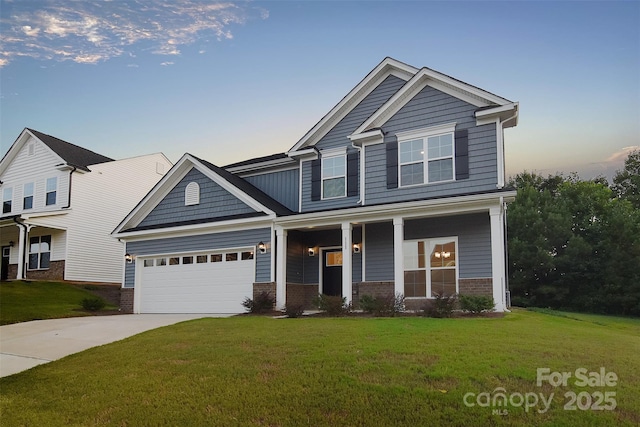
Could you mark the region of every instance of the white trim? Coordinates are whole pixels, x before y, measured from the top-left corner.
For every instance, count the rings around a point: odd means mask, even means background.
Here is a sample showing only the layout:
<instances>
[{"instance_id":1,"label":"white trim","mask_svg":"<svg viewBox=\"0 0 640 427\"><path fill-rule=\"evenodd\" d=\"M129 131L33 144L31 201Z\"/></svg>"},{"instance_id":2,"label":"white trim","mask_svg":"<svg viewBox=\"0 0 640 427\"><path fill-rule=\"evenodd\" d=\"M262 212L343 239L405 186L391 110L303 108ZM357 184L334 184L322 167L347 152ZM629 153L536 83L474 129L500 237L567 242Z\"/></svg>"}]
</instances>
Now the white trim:
<instances>
[{"instance_id":1,"label":"white trim","mask_svg":"<svg viewBox=\"0 0 640 427\"><path fill-rule=\"evenodd\" d=\"M496 107L475 112L476 121L476 125L480 125L494 122L496 118L500 121L502 121L504 127L513 127L518 124L519 110L519 102L513 102L505 105L497 106Z\"/></svg>"},{"instance_id":2,"label":"white trim","mask_svg":"<svg viewBox=\"0 0 640 427\"><path fill-rule=\"evenodd\" d=\"M321 200L330 200L334 199L343 198L347 196L347 163L346 146L341 148L336 149L326 150L322 152L321 161L321 178L320 182L321 188ZM332 176L325 178L325 171L324 164L325 160L335 159L338 158L342 158L344 161L344 175L340 175ZM344 179L344 193L340 195L328 197L325 196L324 185L325 180L340 179L340 178Z\"/></svg>"},{"instance_id":3,"label":"white trim","mask_svg":"<svg viewBox=\"0 0 640 427\"><path fill-rule=\"evenodd\" d=\"M269 169L277 167L277 170L286 170L290 169L294 167L295 160L289 157L284 158L240 166L232 167L231 168L223 167L228 171L235 174L240 174L243 176L252 176L249 174L245 175L245 173L249 173L258 174L265 169Z\"/></svg>"},{"instance_id":4,"label":"white trim","mask_svg":"<svg viewBox=\"0 0 640 427\"><path fill-rule=\"evenodd\" d=\"M403 217L394 217L393 220L394 237L393 235L394 267L394 294L400 293L404 295L404 247L404 221Z\"/></svg>"},{"instance_id":5,"label":"white trim","mask_svg":"<svg viewBox=\"0 0 640 427\"><path fill-rule=\"evenodd\" d=\"M194 181L190 181L186 186L184 192L184 205L187 206L200 205L200 187L198 183Z\"/></svg>"},{"instance_id":6,"label":"white trim","mask_svg":"<svg viewBox=\"0 0 640 427\"><path fill-rule=\"evenodd\" d=\"M405 297L408 299L423 299L421 298L433 299L432 292L431 272L433 268L430 264L430 255L433 249L434 245L446 243L453 241L455 245L455 252L456 256L454 270L455 268L455 285L456 287L455 294L459 294L459 236L446 236L442 237L423 238L404 240L403 245L406 243L423 242L428 243L428 247L425 250L425 268L417 268L417 270L426 270L425 297ZM406 270L403 258L403 275ZM437 270L441 268L434 268ZM416 269L412 269L414 272Z\"/></svg>"},{"instance_id":7,"label":"white trim","mask_svg":"<svg viewBox=\"0 0 640 427\"><path fill-rule=\"evenodd\" d=\"M381 62L309 131L289 150L289 154L309 145L314 145L323 137L341 120L350 112L389 75L393 75L407 81L418 71L418 69L388 57Z\"/></svg>"},{"instance_id":8,"label":"white trim","mask_svg":"<svg viewBox=\"0 0 640 427\"><path fill-rule=\"evenodd\" d=\"M364 282L366 281L366 245L365 232L366 224L362 223L364 224L361 224L361 252L360 250L361 258L361 281Z\"/></svg>"},{"instance_id":9,"label":"white trim","mask_svg":"<svg viewBox=\"0 0 640 427\"><path fill-rule=\"evenodd\" d=\"M294 162L289 165L271 169L270 167L268 171L255 169L250 171L241 171L227 170L234 174L243 178L251 177L256 176L261 176L267 174L282 172L286 171L295 170L298 168L298 162Z\"/></svg>"},{"instance_id":10,"label":"white trim","mask_svg":"<svg viewBox=\"0 0 640 427\"><path fill-rule=\"evenodd\" d=\"M503 204L489 208L489 213L490 219L491 241L492 275L493 296L495 307L495 311L502 312L506 309L506 295L505 258L504 254L505 246L504 223L504 213Z\"/></svg>"},{"instance_id":11,"label":"white trim","mask_svg":"<svg viewBox=\"0 0 640 427\"><path fill-rule=\"evenodd\" d=\"M504 143L504 138L503 129L500 124L500 120L497 118L495 122L496 130L497 170L497 183L496 187L500 189L504 187L505 183L505 176Z\"/></svg>"},{"instance_id":12,"label":"white trim","mask_svg":"<svg viewBox=\"0 0 640 427\"><path fill-rule=\"evenodd\" d=\"M407 131L398 132L395 134L399 142L406 140L422 138L429 136L437 135L447 133L454 132L457 124L456 122L450 122L432 126L415 129Z\"/></svg>"},{"instance_id":13,"label":"white trim","mask_svg":"<svg viewBox=\"0 0 640 427\"><path fill-rule=\"evenodd\" d=\"M353 286L353 252L352 248L353 244L353 225L349 222L344 222L341 224L342 256L342 286L341 293L343 298L346 298L346 303L350 304L353 298L352 292Z\"/></svg>"},{"instance_id":14,"label":"white trim","mask_svg":"<svg viewBox=\"0 0 640 427\"><path fill-rule=\"evenodd\" d=\"M304 161L302 159L299 163L299 181L298 202L299 200L298 207L298 213L302 213L302 202L303 174L303 165Z\"/></svg>"},{"instance_id":15,"label":"white trim","mask_svg":"<svg viewBox=\"0 0 640 427\"><path fill-rule=\"evenodd\" d=\"M358 145L363 145L365 144L370 145L382 143L384 142L384 136L383 132L379 129L375 129L362 133L355 133L348 136L352 143Z\"/></svg>"},{"instance_id":16,"label":"white trim","mask_svg":"<svg viewBox=\"0 0 640 427\"><path fill-rule=\"evenodd\" d=\"M277 261L276 274L276 308L282 310L286 308L286 295L287 285L286 281L287 255L287 230L283 229L282 227L276 226L275 230L276 230L277 241L276 243L277 253L276 257Z\"/></svg>"}]
</instances>

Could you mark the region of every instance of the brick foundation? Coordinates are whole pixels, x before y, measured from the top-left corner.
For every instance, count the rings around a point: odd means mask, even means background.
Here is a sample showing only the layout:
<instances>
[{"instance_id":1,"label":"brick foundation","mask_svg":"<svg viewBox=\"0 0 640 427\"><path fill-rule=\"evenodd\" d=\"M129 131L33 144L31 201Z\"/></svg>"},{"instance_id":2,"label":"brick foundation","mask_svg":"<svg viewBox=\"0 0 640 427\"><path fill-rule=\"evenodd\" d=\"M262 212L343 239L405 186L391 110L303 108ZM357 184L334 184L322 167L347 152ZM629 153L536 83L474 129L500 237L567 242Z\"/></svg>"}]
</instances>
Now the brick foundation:
<instances>
[{"instance_id":1,"label":"brick foundation","mask_svg":"<svg viewBox=\"0 0 640 427\"><path fill-rule=\"evenodd\" d=\"M120 308L121 312L129 314L133 313L134 299L134 288L121 288L120 293Z\"/></svg>"},{"instance_id":2,"label":"brick foundation","mask_svg":"<svg viewBox=\"0 0 640 427\"><path fill-rule=\"evenodd\" d=\"M318 296L318 292L319 288L318 284L299 284L287 283L286 302L287 305L302 305L306 309L311 309L315 308L313 302L314 298Z\"/></svg>"},{"instance_id":3,"label":"brick foundation","mask_svg":"<svg viewBox=\"0 0 640 427\"><path fill-rule=\"evenodd\" d=\"M26 273L26 279L31 280L50 280L63 281L64 277L65 261L63 260L61 261L51 261L49 269L41 270L28 270L24 273ZM17 273L17 265L15 265L15 270L12 277L15 278Z\"/></svg>"},{"instance_id":4,"label":"brick foundation","mask_svg":"<svg viewBox=\"0 0 640 427\"><path fill-rule=\"evenodd\" d=\"M493 296L493 287L491 278L481 278L477 279L459 279L459 293L462 295L485 296Z\"/></svg>"},{"instance_id":5,"label":"brick foundation","mask_svg":"<svg viewBox=\"0 0 640 427\"><path fill-rule=\"evenodd\" d=\"M8 277L7 275L8 280L11 280L16 278L17 276L17 264L10 264L8 267Z\"/></svg>"},{"instance_id":6,"label":"brick foundation","mask_svg":"<svg viewBox=\"0 0 640 427\"><path fill-rule=\"evenodd\" d=\"M352 292L352 307L355 309L359 309L360 296L367 295L374 297L393 297L395 294L395 287L394 282L384 281L378 282L359 282L353 283Z\"/></svg>"},{"instance_id":7,"label":"brick foundation","mask_svg":"<svg viewBox=\"0 0 640 427\"><path fill-rule=\"evenodd\" d=\"M254 283L253 286L253 292L252 299L254 299L255 300L258 295L263 292L266 292L270 294L275 298L276 294L276 283L274 282L268 282L266 283Z\"/></svg>"}]
</instances>

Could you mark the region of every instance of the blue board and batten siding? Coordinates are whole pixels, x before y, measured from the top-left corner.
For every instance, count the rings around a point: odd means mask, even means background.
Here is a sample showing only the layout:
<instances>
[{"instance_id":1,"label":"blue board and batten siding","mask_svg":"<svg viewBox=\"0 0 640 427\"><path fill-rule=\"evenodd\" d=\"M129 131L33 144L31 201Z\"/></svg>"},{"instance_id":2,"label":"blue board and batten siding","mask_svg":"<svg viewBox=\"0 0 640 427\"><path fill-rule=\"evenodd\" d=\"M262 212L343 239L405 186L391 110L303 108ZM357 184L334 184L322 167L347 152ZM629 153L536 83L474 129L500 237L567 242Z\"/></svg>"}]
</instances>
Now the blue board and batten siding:
<instances>
[{"instance_id":1,"label":"blue board and batten siding","mask_svg":"<svg viewBox=\"0 0 640 427\"><path fill-rule=\"evenodd\" d=\"M168 255L194 251L205 251L241 247L255 247L261 240L270 248L271 228L260 228L239 231L207 234L129 242L126 246L126 251L139 257L154 254L164 254ZM256 252L256 282L271 282L271 250L264 254ZM134 288L135 276L135 263L125 265L125 288Z\"/></svg>"},{"instance_id":2,"label":"blue board and batten siding","mask_svg":"<svg viewBox=\"0 0 640 427\"><path fill-rule=\"evenodd\" d=\"M369 94L325 135L315 146L321 152L328 149L351 147L351 142L348 138L359 126L403 86L407 82L394 76L389 76ZM313 201L311 195L311 162L302 162L303 181L302 196L302 211L305 212L356 206L359 196ZM352 147L346 153L357 152Z\"/></svg>"},{"instance_id":3,"label":"blue board and batten siding","mask_svg":"<svg viewBox=\"0 0 640 427\"><path fill-rule=\"evenodd\" d=\"M193 167L185 176L146 217L138 227L153 226L181 221L199 220L255 213L256 211L244 203L201 172ZM185 206L185 188L191 182L196 182L200 188L200 203L196 205Z\"/></svg>"},{"instance_id":4,"label":"blue board and batten siding","mask_svg":"<svg viewBox=\"0 0 640 427\"><path fill-rule=\"evenodd\" d=\"M404 230L404 240L411 240L458 236L458 261L460 278L486 278L492 276L491 238L490 231L490 219L488 214L469 214L449 217L428 218L405 221ZM366 224L365 231L366 270L365 275L366 281L394 281L393 223L389 222Z\"/></svg>"},{"instance_id":5,"label":"blue board and batten siding","mask_svg":"<svg viewBox=\"0 0 640 427\"><path fill-rule=\"evenodd\" d=\"M365 147L365 204L374 204L389 203L426 198L495 190L497 183L497 137L495 124L476 126L475 112L478 107L428 86L420 92L383 125L385 143ZM456 130L468 129L469 178L455 181L392 189L387 188L386 144L394 139L396 133L456 122Z\"/></svg>"},{"instance_id":6,"label":"blue board and batten siding","mask_svg":"<svg viewBox=\"0 0 640 427\"><path fill-rule=\"evenodd\" d=\"M299 208L299 171L297 168L282 171L270 172L258 175L244 177L244 179L292 211L297 212Z\"/></svg>"}]
</instances>

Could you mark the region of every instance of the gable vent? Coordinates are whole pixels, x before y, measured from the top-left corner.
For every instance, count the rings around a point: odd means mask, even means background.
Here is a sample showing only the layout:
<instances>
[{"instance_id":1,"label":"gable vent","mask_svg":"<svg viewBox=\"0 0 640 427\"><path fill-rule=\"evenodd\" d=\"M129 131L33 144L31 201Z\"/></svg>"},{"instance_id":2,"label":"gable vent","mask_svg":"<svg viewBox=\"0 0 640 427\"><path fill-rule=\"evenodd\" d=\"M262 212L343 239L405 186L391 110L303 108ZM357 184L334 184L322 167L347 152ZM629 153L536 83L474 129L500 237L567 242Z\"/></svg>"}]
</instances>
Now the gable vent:
<instances>
[{"instance_id":1,"label":"gable vent","mask_svg":"<svg viewBox=\"0 0 640 427\"><path fill-rule=\"evenodd\" d=\"M35 145L36 144L32 143L28 145L28 156L33 156L35 153Z\"/></svg>"},{"instance_id":2,"label":"gable vent","mask_svg":"<svg viewBox=\"0 0 640 427\"><path fill-rule=\"evenodd\" d=\"M185 189L185 206L198 205L200 200L200 188L198 183L194 182L190 182Z\"/></svg>"}]
</instances>

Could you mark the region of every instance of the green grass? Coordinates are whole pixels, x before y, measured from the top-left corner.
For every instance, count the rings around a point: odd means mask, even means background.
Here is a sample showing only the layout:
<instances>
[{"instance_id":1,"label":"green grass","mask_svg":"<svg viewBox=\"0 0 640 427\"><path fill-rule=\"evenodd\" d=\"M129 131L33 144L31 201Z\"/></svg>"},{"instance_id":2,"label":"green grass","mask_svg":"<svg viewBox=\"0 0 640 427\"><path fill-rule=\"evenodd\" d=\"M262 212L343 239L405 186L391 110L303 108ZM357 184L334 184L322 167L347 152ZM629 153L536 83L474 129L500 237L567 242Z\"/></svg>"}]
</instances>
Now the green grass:
<instances>
[{"instance_id":1,"label":"green grass","mask_svg":"<svg viewBox=\"0 0 640 427\"><path fill-rule=\"evenodd\" d=\"M158 329L112 344L92 349L0 380L0 408L3 425L72 426L112 425L185 426L440 426L511 425L522 426L632 426L640 424L640 320L581 315L581 320L518 309L502 318L325 318L279 319L244 316L222 319L200 319ZM545 413L508 405L508 415L493 415L491 407L467 407L463 400L466 393L490 393L502 386L508 394L543 393L545 398L554 393L550 409ZM578 388L571 378L567 387L536 386L536 371L538 367L571 372L583 367L595 372L602 367L617 374L619 381L613 388ZM614 411L564 410L566 392L615 392L617 407Z\"/></svg>"},{"instance_id":2,"label":"green grass","mask_svg":"<svg viewBox=\"0 0 640 427\"><path fill-rule=\"evenodd\" d=\"M43 319L83 316L92 314L82 310L82 299L87 298L92 298L96 296L79 286L60 282L40 282L12 281L0 283L0 325ZM108 305L105 309L114 309L118 307Z\"/></svg>"}]
</instances>

